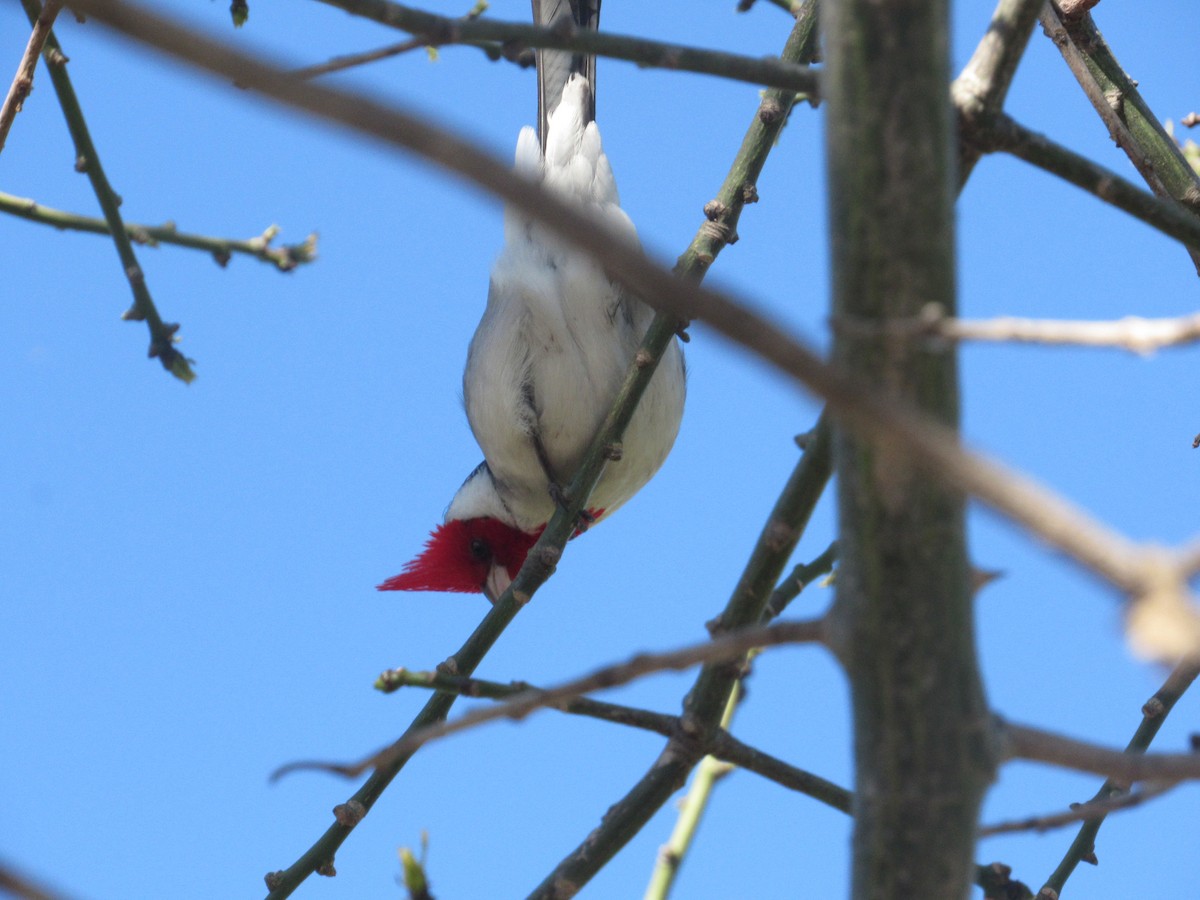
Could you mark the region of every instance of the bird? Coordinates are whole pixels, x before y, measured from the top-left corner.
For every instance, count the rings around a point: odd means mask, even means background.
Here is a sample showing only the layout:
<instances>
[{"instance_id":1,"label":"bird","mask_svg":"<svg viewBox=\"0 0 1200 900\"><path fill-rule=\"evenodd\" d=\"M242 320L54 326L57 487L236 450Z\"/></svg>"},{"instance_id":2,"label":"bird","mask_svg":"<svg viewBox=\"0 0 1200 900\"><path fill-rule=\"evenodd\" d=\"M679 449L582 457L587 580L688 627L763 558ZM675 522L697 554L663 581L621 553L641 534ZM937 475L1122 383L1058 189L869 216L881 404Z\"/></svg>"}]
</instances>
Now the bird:
<instances>
[{"instance_id":1,"label":"bird","mask_svg":"<svg viewBox=\"0 0 1200 900\"><path fill-rule=\"evenodd\" d=\"M459 488L421 553L398 574L377 586L381 590L483 593L494 604L516 575L555 510L615 398L654 315L651 309L612 281L594 260L518 209L505 208L504 245L492 269L487 305L470 345L463 380L463 396L468 422L485 458ZM595 57L563 51L538 50L538 128L523 127L517 142L514 168L618 234L636 241L636 229L620 205L616 183L595 122ZM591 495L576 534L613 513L648 482L665 460L679 431L685 396L685 365L679 342L672 338L623 437L621 459L608 462ZM600 0L532 0L534 24L557 29L597 29Z\"/></svg>"}]
</instances>

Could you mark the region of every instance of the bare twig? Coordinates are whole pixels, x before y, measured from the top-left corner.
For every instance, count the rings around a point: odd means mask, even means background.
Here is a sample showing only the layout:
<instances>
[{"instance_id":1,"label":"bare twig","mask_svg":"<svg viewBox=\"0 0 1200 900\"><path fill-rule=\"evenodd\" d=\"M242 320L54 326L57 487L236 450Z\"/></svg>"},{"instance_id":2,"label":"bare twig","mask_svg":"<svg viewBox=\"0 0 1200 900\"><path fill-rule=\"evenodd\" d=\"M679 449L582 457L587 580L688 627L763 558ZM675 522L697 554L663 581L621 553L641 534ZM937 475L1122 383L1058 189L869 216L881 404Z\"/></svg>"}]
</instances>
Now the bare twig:
<instances>
[{"instance_id":1,"label":"bare twig","mask_svg":"<svg viewBox=\"0 0 1200 900\"><path fill-rule=\"evenodd\" d=\"M1186 661L1176 666L1160 688L1142 707L1143 718L1124 751L1130 754L1144 753L1153 741L1165 720L1178 700L1200 674L1200 662ZM1094 852L1095 840L1103 821L1101 817L1083 824L1066 853L1044 886L1058 895L1080 861ZM1123 785L1109 778L1091 800L1101 801L1116 795L1124 790Z\"/></svg>"},{"instance_id":2,"label":"bare twig","mask_svg":"<svg viewBox=\"0 0 1200 900\"><path fill-rule=\"evenodd\" d=\"M838 550L837 543L833 542L822 554L809 563L797 565L784 581L773 591L764 613L764 622L779 616L795 598L814 580L832 571Z\"/></svg>"},{"instance_id":3,"label":"bare twig","mask_svg":"<svg viewBox=\"0 0 1200 900\"><path fill-rule=\"evenodd\" d=\"M191 361L175 348L178 324L163 321L148 289L144 273L138 262L119 211L120 201L109 183L102 166L66 68L67 60L52 30L47 34L42 54L76 149L76 169L87 174L102 211L133 296L133 305L122 315L126 320L146 322L151 336L149 357L158 358L164 369L185 383L190 383L195 377L190 365ZM40 0L22 0L22 4L31 23L35 23L41 15Z\"/></svg>"},{"instance_id":4,"label":"bare twig","mask_svg":"<svg viewBox=\"0 0 1200 900\"><path fill-rule=\"evenodd\" d=\"M856 321L843 318L833 322L834 329L854 334L881 333L900 339L938 339L965 341L1029 343L1116 348L1148 356L1160 349L1200 341L1200 313L1180 317L1152 319L1132 316L1110 321L1055 320L1002 317L985 320L971 320L946 317L940 307L931 305L923 316L907 320L891 320L885 323Z\"/></svg>"},{"instance_id":5,"label":"bare twig","mask_svg":"<svg viewBox=\"0 0 1200 900\"><path fill-rule=\"evenodd\" d=\"M297 762L282 767L272 774L272 781L294 771L316 769L354 777L369 769L388 767L396 757L410 755L418 748L435 740L499 719L521 720L538 709L558 706L593 691L622 685L656 672L685 669L699 664L732 659L754 648L794 643L822 643L824 639L824 620L814 619L735 631L702 643L669 652L640 654L625 662L605 667L552 688L528 690L507 701L467 713L455 720L432 724L409 735L385 750L353 764L338 764L318 762Z\"/></svg>"},{"instance_id":6,"label":"bare twig","mask_svg":"<svg viewBox=\"0 0 1200 900\"><path fill-rule=\"evenodd\" d=\"M1140 791L1112 796L1106 799L1094 800L1081 804L1073 804L1069 810L1048 814L1006 821L983 827L978 832L978 837L985 837L1029 831L1043 832L1083 821L1088 822L1102 819L1112 812L1133 808L1162 795L1176 786L1179 782L1166 782L1159 784L1148 785Z\"/></svg>"},{"instance_id":7,"label":"bare twig","mask_svg":"<svg viewBox=\"0 0 1200 900\"><path fill-rule=\"evenodd\" d=\"M0 109L0 152L2 152L16 115L21 111L24 102L32 90L36 63L62 4L62 0L48 0L33 25L30 37L25 50L18 64L17 70L4 102Z\"/></svg>"},{"instance_id":8,"label":"bare twig","mask_svg":"<svg viewBox=\"0 0 1200 900\"><path fill-rule=\"evenodd\" d=\"M293 71L293 76L306 79L341 71L390 58L422 48L432 48L440 46L419 37L393 44L371 51L335 57L327 62L300 68ZM480 2L458 21L471 21L477 19L486 7L486 2ZM526 64L532 65L532 59L530 55Z\"/></svg>"},{"instance_id":9,"label":"bare twig","mask_svg":"<svg viewBox=\"0 0 1200 900\"><path fill-rule=\"evenodd\" d=\"M512 56L527 48L572 50L579 53L630 61L642 66L700 73L816 96L818 91L817 73L806 67L771 57L760 58L671 44L605 32L584 30L568 31L485 18L469 21L438 15L386 0L321 0L345 11L412 34L424 44L441 46L459 43L493 43L498 55Z\"/></svg>"},{"instance_id":10,"label":"bare twig","mask_svg":"<svg viewBox=\"0 0 1200 900\"><path fill-rule=\"evenodd\" d=\"M334 57L326 62L294 69L291 74L296 78L308 79L395 57L423 47L435 46L424 40L418 38L392 44L375 50Z\"/></svg>"},{"instance_id":11,"label":"bare twig","mask_svg":"<svg viewBox=\"0 0 1200 900\"><path fill-rule=\"evenodd\" d=\"M1200 754L1151 754L1120 751L1065 737L1045 730L998 720L997 724L1007 757L1042 762L1078 771L1108 776L1118 788L1125 790L1135 782L1144 781L1164 782L1200 779Z\"/></svg>"},{"instance_id":12,"label":"bare twig","mask_svg":"<svg viewBox=\"0 0 1200 900\"><path fill-rule=\"evenodd\" d=\"M985 33L967 64L951 86L951 95L960 119L960 131L965 134L973 128L984 126L1002 112L1005 99L1044 0L1000 0ZM960 136L958 179L960 186L965 183L981 154L981 149L967 141L962 141Z\"/></svg>"},{"instance_id":13,"label":"bare twig","mask_svg":"<svg viewBox=\"0 0 1200 900\"><path fill-rule=\"evenodd\" d=\"M814 774L798 768L739 740L724 730L717 730L705 747L707 752L718 759L766 778L788 789L804 794L843 812L850 812L850 795L848 791ZM406 686L453 692L460 696L506 699L536 688L523 682L503 683L440 673L394 669L382 673L376 683L377 688L387 693ZM553 708L568 714L583 716L656 733L670 738L683 727L680 717L598 700L588 697L578 697Z\"/></svg>"},{"instance_id":14,"label":"bare twig","mask_svg":"<svg viewBox=\"0 0 1200 900\"><path fill-rule=\"evenodd\" d=\"M1175 201L1148 193L1126 179L1038 133L1026 128L1006 115L1001 114L994 117L990 125L964 132L964 138L976 144L985 152L1003 151L1035 165L1075 185L1176 239L1194 250L1200 250L1200 220Z\"/></svg>"},{"instance_id":15,"label":"bare twig","mask_svg":"<svg viewBox=\"0 0 1200 900\"><path fill-rule=\"evenodd\" d=\"M153 226L124 222L127 235L133 243L154 247L164 243L210 252L219 265L226 265L233 254L246 255L271 264L281 271L287 272L316 259L317 234L311 234L303 243L271 246L279 231L277 226L271 225L258 237L243 240L213 237L178 231L173 223ZM108 223L102 219L83 216L42 205L31 199L18 197L0 192L0 212L56 228L111 235Z\"/></svg>"}]
</instances>

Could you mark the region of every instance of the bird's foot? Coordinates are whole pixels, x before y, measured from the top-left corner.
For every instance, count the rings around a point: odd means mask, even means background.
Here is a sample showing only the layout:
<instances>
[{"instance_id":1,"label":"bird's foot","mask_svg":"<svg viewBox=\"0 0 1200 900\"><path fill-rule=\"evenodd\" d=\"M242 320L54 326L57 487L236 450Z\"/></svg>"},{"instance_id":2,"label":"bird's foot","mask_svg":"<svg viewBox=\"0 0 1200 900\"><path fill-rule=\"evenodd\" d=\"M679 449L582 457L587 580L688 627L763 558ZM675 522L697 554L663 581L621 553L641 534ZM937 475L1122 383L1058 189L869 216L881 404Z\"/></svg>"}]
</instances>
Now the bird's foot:
<instances>
[{"instance_id":1,"label":"bird's foot","mask_svg":"<svg viewBox=\"0 0 1200 900\"><path fill-rule=\"evenodd\" d=\"M570 504L570 499L566 489L554 481L550 481L548 491L555 504L563 510L567 510ZM576 518L574 535L583 534L597 519L597 515L591 511L585 509L579 511Z\"/></svg>"}]
</instances>

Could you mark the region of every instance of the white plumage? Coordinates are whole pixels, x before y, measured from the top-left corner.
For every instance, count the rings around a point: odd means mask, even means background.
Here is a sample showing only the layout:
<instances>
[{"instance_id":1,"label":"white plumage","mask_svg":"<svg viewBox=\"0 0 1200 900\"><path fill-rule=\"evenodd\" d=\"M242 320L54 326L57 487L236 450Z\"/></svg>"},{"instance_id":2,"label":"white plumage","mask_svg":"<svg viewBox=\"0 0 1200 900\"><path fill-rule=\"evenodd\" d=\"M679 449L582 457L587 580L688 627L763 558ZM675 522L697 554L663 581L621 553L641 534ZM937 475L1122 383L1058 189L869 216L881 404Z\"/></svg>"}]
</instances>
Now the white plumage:
<instances>
[{"instance_id":1,"label":"white plumage","mask_svg":"<svg viewBox=\"0 0 1200 900\"><path fill-rule=\"evenodd\" d=\"M568 486L615 398L653 317L650 309L612 283L593 259L514 208L505 214L505 245L493 268L486 309L470 345L464 380L466 414L485 459L462 485L420 555L378 587L383 590L483 591L494 602L514 579L537 537L554 512L559 490ZM550 189L607 228L637 242L634 227L620 207L615 180L594 121L594 58L565 51L538 51L539 122L542 141L532 127L523 129L517 143L516 170ZM683 358L677 342L671 341L625 433L622 458L609 462L587 505L596 518L608 516L637 492L662 465L677 435L686 391ZM598 28L600 0L533 0L534 21L547 28Z\"/></svg>"},{"instance_id":2,"label":"white plumage","mask_svg":"<svg viewBox=\"0 0 1200 900\"><path fill-rule=\"evenodd\" d=\"M507 210L504 248L493 268L487 308L472 341L463 381L468 420L487 461L465 483L448 508L446 521L491 516L528 532L544 524L553 512L549 478L537 451L539 440L553 477L561 487L571 479L613 400L653 315L650 309L613 284L595 262L516 210ZM616 184L595 123L589 120L593 99L587 78L572 74L549 120L544 157L533 128L523 128L517 144L516 169L568 199L609 228L635 237L635 228L620 207ZM624 437L622 460L610 463L588 504L608 515L644 485L665 460L677 434L684 401L683 355L672 341Z\"/></svg>"}]
</instances>

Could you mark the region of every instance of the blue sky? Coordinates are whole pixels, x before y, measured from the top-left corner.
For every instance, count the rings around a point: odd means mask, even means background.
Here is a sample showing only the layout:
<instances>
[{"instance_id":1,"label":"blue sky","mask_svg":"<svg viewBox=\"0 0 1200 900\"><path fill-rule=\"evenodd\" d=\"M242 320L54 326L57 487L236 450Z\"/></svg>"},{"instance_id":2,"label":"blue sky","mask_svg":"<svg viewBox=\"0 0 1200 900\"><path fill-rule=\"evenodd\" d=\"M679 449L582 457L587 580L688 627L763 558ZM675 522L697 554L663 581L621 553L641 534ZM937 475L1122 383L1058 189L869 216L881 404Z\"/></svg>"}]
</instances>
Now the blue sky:
<instances>
[{"instance_id":1,"label":"blue sky","mask_svg":"<svg viewBox=\"0 0 1200 900\"><path fill-rule=\"evenodd\" d=\"M197 76L65 16L58 30L94 139L129 220L246 238L277 222L286 242L320 231L320 261L288 276L241 257L224 270L193 250L138 249L150 288L200 376L187 388L145 358L145 328L119 320L129 294L110 242L0 218L6 303L0 313L0 565L1 855L78 898L258 897L264 872L288 866L321 833L354 786L316 773L267 784L268 772L294 758L354 759L394 739L426 698L416 690L385 697L370 689L377 672L398 665L428 669L456 649L486 610L482 597L379 594L372 587L412 557L479 456L460 408L460 373L502 232L498 205L424 165ZM689 347L689 402L678 444L660 475L621 512L571 545L557 575L518 618L479 670L481 677L549 684L636 652L694 642L727 598L819 404L699 324ZM398 897L396 849L430 832L429 872L438 897L523 896L655 760L660 738L546 711L519 725L495 724L422 751L340 851L337 879L311 879L297 897ZM965 429L971 443L1031 473L1135 538L1173 544L1193 534L1200 499L1193 349L1139 359L1115 351L969 346L962 353ZM1184 251L1164 237L1016 160L984 159L960 200L960 283L963 314L1096 318L1194 312L1197 278ZM989 513L975 509L970 524L974 560L1007 574L978 598L979 643L991 702L1004 716L1123 746L1164 672L1130 657L1111 592ZM690 242L757 106L755 87L601 61L599 120L625 205L651 253L670 261ZM843 816L743 772L722 781L677 889L680 898L838 896L847 892L849 825ZM795 114L758 185L761 196L711 275L819 344L824 344L828 279L820 113ZM843 784L850 784L847 692L838 668L818 649L778 649L758 661L735 732L747 741ZM535 110L533 74L451 47L435 63L419 52L337 79L423 110L507 157ZM1188 787L1104 825L1097 868L1082 867L1067 890L1089 898L1189 895L1196 788ZM1158 115L1177 120L1200 105L1194 49L1200 10L1164 1L1099 6L1098 24ZM302 65L400 39L319 3L252 3L248 27L232 31L224 2L160 4L246 48L266 48ZM96 208L43 71L0 159L0 190L84 213ZM607 2L606 29L760 55L779 51L789 19L767 3L739 16L733 4ZM1048 40L1036 32L1008 105L1013 116L1134 178ZM986 821L1055 810L1092 795L1098 779L1021 764L1006 767L987 801ZM603 898L639 897L675 813L664 809L583 894ZM1036 889L1061 856L1072 832L988 840L977 859L1003 859ZM674 712L693 676L669 674L609 694L620 701ZM990 2L956 4L954 66L964 62L992 12ZM1159 738L1162 749L1183 749L1200 713L1195 696L1184 698ZM12 68L28 31L17 3L0 4L3 57ZM817 556L833 535L827 500L797 554ZM830 595L814 586L794 611L816 613ZM492 15L524 19L524 2L496 0ZM468 3L429 2L428 8L460 15Z\"/></svg>"}]
</instances>

